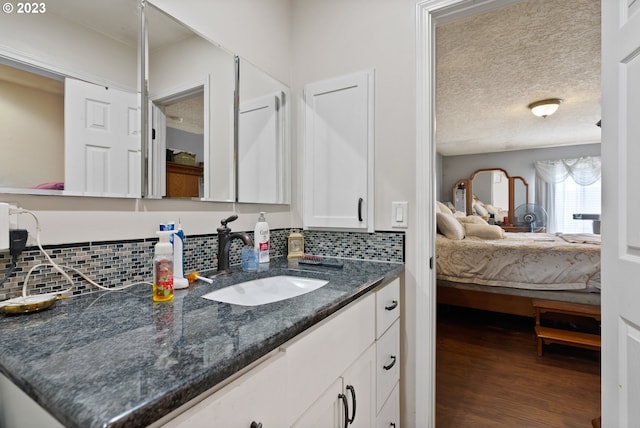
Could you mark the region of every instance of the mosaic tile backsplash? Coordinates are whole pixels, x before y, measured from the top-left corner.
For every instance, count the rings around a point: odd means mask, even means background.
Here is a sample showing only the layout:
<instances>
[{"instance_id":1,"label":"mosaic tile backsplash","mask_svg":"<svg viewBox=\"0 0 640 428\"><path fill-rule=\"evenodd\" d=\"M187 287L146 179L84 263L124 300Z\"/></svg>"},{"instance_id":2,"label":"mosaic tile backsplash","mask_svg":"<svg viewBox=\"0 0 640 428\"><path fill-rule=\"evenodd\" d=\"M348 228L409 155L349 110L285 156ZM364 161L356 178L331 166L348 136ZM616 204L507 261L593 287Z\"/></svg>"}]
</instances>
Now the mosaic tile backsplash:
<instances>
[{"instance_id":1,"label":"mosaic tile backsplash","mask_svg":"<svg viewBox=\"0 0 640 428\"><path fill-rule=\"evenodd\" d=\"M158 238L121 241L92 242L43 247L56 263L75 268L102 286L115 287L136 282L151 281L153 250ZM305 242L305 253L345 258L393 262L404 262L405 236L404 232L389 232L363 233L303 231ZM184 263L185 274L194 271L205 272L217 269L217 234L186 236ZM0 288L0 300L19 296L22 292L23 282L30 269L46 260L37 247L29 247L20 255L15 272ZM40 267L34 269L29 279L29 289L32 294L63 290L69 287L68 282L50 267ZM287 237L292 229L275 229L270 231L271 246L270 257L287 256ZM84 281L79 274L68 271L75 283L73 294L96 292L98 289ZM11 264L11 256L8 251L0 251L0 280L6 276ZM239 265L241 241L235 239L232 244L230 265Z\"/></svg>"}]
</instances>

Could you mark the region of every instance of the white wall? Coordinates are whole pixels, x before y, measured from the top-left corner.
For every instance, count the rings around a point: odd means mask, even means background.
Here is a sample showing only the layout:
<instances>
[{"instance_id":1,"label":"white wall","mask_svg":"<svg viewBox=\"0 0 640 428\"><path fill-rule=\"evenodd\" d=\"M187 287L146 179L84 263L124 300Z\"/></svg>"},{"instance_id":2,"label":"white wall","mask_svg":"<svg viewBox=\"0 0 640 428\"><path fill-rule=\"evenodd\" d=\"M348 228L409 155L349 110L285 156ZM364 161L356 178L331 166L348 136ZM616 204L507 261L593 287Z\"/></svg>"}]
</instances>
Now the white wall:
<instances>
[{"instance_id":1,"label":"white wall","mask_svg":"<svg viewBox=\"0 0 640 428\"><path fill-rule=\"evenodd\" d=\"M600 144L587 144L581 145L525 150L470 155L450 156L442 156L442 176L438 183L437 193L442 201L449 201L452 197L452 189L455 182L460 179L469 177L475 170L483 168L504 168L510 176L522 176L528 184L529 192L529 202L534 202L535 190L535 170L533 162L537 160L544 160L570 158L574 158L582 156L600 156Z\"/></svg>"},{"instance_id":2,"label":"white wall","mask_svg":"<svg viewBox=\"0 0 640 428\"><path fill-rule=\"evenodd\" d=\"M64 88L62 82L55 82L59 87L59 91L49 91L34 87L14 83L0 78L0 154L0 187L26 188L45 182L64 181ZM29 165L28 173L25 173L25 165Z\"/></svg>"},{"instance_id":3,"label":"white wall","mask_svg":"<svg viewBox=\"0 0 640 428\"><path fill-rule=\"evenodd\" d=\"M415 200L415 127L415 6L416 0L294 0L293 5L293 90L299 101L295 112L299 118L302 110L301 97L303 84L366 69L375 69L375 230L391 230L391 201L409 201L409 225L406 242L405 313L402 334L405 338L403 353L403 389L405 399L402 404L405 417L404 426L415 426L413 402L415 383L414 313L416 260L414 251L416 235ZM299 203L302 195L299 187L294 189L295 200ZM297 152L294 164L300 165L303 157ZM297 203L296 215L302 211ZM301 128L296 134L301 141Z\"/></svg>"}]
</instances>

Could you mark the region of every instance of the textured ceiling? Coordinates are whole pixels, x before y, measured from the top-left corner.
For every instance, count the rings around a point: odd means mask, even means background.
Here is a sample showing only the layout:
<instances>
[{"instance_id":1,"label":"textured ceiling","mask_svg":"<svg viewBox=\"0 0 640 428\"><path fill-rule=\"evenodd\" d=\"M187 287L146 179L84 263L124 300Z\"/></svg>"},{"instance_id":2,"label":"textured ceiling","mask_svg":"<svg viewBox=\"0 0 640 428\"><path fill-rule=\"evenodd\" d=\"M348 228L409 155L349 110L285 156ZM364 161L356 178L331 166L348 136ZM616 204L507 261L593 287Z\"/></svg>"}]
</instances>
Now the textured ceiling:
<instances>
[{"instance_id":1,"label":"textured ceiling","mask_svg":"<svg viewBox=\"0 0 640 428\"><path fill-rule=\"evenodd\" d=\"M510 6L436 26L436 144L438 153L447 156L600 142L600 128L595 125L600 118L600 0L527 0ZM530 103L547 98L560 98L564 100L557 112L545 119L534 116L527 107Z\"/></svg>"},{"instance_id":2,"label":"textured ceiling","mask_svg":"<svg viewBox=\"0 0 640 428\"><path fill-rule=\"evenodd\" d=\"M204 134L204 96L202 92L199 93L165 106L165 113L167 120L167 126L188 132L198 134Z\"/></svg>"}]
</instances>

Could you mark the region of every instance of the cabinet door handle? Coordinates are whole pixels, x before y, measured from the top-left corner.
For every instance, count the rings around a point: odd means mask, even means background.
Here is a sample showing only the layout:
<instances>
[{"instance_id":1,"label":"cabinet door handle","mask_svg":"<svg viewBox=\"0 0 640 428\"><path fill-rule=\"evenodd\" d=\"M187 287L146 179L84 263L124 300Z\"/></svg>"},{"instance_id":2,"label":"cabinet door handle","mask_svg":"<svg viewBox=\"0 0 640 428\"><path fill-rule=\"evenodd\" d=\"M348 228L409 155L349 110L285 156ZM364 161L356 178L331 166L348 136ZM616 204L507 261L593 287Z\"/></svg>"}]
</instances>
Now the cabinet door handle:
<instances>
[{"instance_id":1,"label":"cabinet door handle","mask_svg":"<svg viewBox=\"0 0 640 428\"><path fill-rule=\"evenodd\" d=\"M349 414L347 398L345 394L339 393L338 398L342 400L344 415L344 422L345 420L344 428L348 428L347 427L349 423L349 419L348 412Z\"/></svg>"},{"instance_id":2,"label":"cabinet door handle","mask_svg":"<svg viewBox=\"0 0 640 428\"><path fill-rule=\"evenodd\" d=\"M398 301L397 300L393 300L391 305L387 306L385 306L385 310L390 311L394 310L398 305Z\"/></svg>"},{"instance_id":3,"label":"cabinet door handle","mask_svg":"<svg viewBox=\"0 0 640 428\"><path fill-rule=\"evenodd\" d=\"M363 203L364 202L363 198L359 198L358 203L358 221L361 222L363 221L362 213L362 209Z\"/></svg>"},{"instance_id":4,"label":"cabinet door handle","mask_svg":"<svg viewBox=\"0 0 640 428\"><path fill-rule=\"evenodd\" d=\"M356 416L356 395L355 388L351 385L347 385L346 388L351 394L352 398L352 415L348 422L349 423L353 424L354 421Z\"/></svg>"},{"instance_id":5,"label":"cabinet door handle","mask_svg":"<svg viewBox=\"0 0 640 428\"><path fill-rule=\"evenodd\" d=\"M395 365L396 361L396 356L393 356L392 354L391 359L392 360L391 363L388 365L384 365L383 368L385 370L389 370Z\"/></svg>"},{"instance_id":6,"label":"cabinet door handle","mask_svg":"<svg viewBox=\"0 0 640 428\"><path fill-rule=\"evenodd\" d=\"M396 428L396 424L394 423L390 423L390 428Z\"/></svg>"},{"instance_id":7,"label":"cabinet door handle","mask_svg":"<svg viewBox=\"0 0 640 428\"><path fill-rule=\"evenodd\" d=\"M262 423L257 423L254 421L253 421L250 426L250 428L262 428Z\"/></svg>"}]
</instances>

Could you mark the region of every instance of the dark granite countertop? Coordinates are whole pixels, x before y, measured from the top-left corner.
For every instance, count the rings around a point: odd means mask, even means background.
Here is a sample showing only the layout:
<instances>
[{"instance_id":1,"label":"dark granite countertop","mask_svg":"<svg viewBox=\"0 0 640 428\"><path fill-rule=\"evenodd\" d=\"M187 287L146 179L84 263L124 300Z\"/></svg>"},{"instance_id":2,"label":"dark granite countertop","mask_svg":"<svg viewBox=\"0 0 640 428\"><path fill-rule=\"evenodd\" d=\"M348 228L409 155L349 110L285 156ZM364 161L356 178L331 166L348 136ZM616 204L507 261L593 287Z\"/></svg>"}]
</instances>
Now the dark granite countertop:
<instances>
[{"instance_id":1,"label":"dark granite countertop","mask_svg":"<svg viewBox=\"0 0 640 428\"><path fill-rule=\"evenodd\" d=\"M393 263L345 260L343 269L303 266L279 257L271 261L267 270L256 273L235 272L229 276L217 278L212 285L199 281L186 290L177 290L173 303L152 303L150 286L139 285L120 292L98 292L59 301L50 309L37 313L13 316L0 315L0 371L66 427L128 427L148 425L223 381L310 327L402 271L403 264ZM210 301L200 296L216 289L254 278L282 274L304 276L330 280L326 286L302 296L260 306L248 307Z\"/></svg>"}]
</instances>

